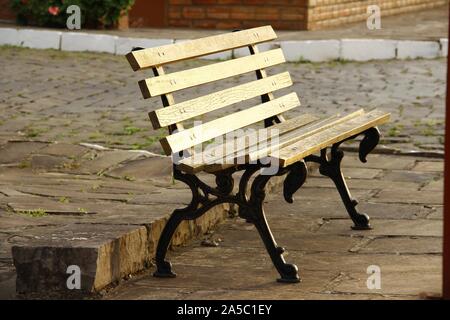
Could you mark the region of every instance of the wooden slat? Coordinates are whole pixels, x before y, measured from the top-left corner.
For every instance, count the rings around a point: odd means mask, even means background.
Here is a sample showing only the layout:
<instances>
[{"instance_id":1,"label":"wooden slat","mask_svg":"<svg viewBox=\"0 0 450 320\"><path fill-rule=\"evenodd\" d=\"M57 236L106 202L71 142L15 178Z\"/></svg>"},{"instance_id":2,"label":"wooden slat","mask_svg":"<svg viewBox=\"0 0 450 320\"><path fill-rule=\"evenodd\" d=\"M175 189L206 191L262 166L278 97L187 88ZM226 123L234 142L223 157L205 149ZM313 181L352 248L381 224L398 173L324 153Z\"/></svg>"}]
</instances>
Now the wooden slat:
<instances>
[{"instance_id":1,"label":"wooden slat","mask_svg":"<svg viewBox=\"0 0 450 320\"><path fill-rule=\"evenodd\" d=\"M163 46L130 52L126 56L133 70L135 71L173 62L233 49L253 44L260 43L276 39L276 35L271 26L265 26L229 33L201 38Z\"/></svg>"},{"instance_id":2,"label":"wooden slat","mask_svg":"<svg viewBox=\"0 0 450 320\"><path fill-rule=\"evenodd\" d=\"M230 60L187 70L176 72L159 77L155 77L140 81L139 84L144 97L145 98L151 97L203 84L242 74L248 72L253 71L285 62L285 58L281 49L276 49L249 56Z\"/></svg>"},{"instance_id":3,"label":"wooden slat","mask_svg":"<svg viewBox=\"0 0 450 320\"><path fill-rule=\"evenodd\" d=\"M252 147L252 145L248 143L242 146L236 145L236 140L231 141L227 141L221 145L206 149L204 152L198 153L193 156L183 159L179 163L179 168L187 172L194 173L201 171L207 166L216 165L216 169L223 169L232 165L234 165L235 161L231 163L227 162L228 158L227 153L231 151L234 156L243 150ZM278 134L284 134L305 126L320 119L317 116L309 114L305 114L274 125L266 129L269 130L278 130ZM258 140L257 143L264 143L270 137L270 133L265 136L266 140Z\"/></svg>"},{"instance_id":4,"label":"wooden slat","mask_svg":"<svg viewBox=\"0 0 450 320\"><path fill-rule=\"evenodd\" d=\"M224 107L274 91L285 88L293 84L288 71L280 74L247 83L213 93L207 95L153 111L149 113L154 129L156 129L174 124Z\"/></svg>"},{"instance_id":5,"label":"wooden slat","mask_svg":"<svg viewBox=\"0 0 450 320\"><path fill-rule=\"evenodd\" d=\"M162 94L161 99L164 106L164 107L168 107L175 104L174 96L170 93L164 95L163 95ZM174 123L173 122L174 126L169 126L169 133L171 133L175 130L176 130L180 131L184 129L183 124L179 123ZM164 68L162 66L158 66L158 67L153 68L153 73L154 71L155 76L160 76L165 74Z\"/></svg>"},{"instance_id":6,"label":"wooden slat","mask_svg":"<svg viewBox=\"0 0 450 320\"><path fill-rule=\"evenodd\" d=\"M282 113L300 105L300 102L295 92L270 101L217 119L206 123L171 135L164 138L160 141L166 154L170 155L175 152L178 152L232 131L239 129L262 120L268 117Z\"/></svg>"},{"instance_id":7,"label":"wooden slat","mask_svg":"<svg viewBox=\"0 0 450 320\"><path fill-rule=\"evenodd\" d=\"M270 92L266 94L261 96L262 100L263 103L274 99L274 96L272 92ZM260 70L256 70L257 77L258 79L262 79L267 77L267 72L263 69L258 69ZM251 54L252 55L258 54L260 52L256 44L253 44L248 47ZM281 115L276 115L273 119L277 121L277 122L281 122L285 121L285 118ZM269 125L269 121L266 121L269 119L265 119L265 124Z\"/></svg>"},{"instance_id":8,"label":"wooden slat","mask_svg":"<svg viewBox=\"0 0 450 320\"><path fill-rule=\"evenodd\" d=\"M261 148L256 151L249 153L246 161L250 161L257 160L268 155L271 149L276 148L280 149L292 144L299 140L304 139L326 129L330 128L354 118L360 116L364 114L363 108L358 110L342 116L338 114L327 118L309 125L290 132L286 134L280 136L278 145L269 146L264 148Z\"/></svg>"},{"instance_id":9,"label":"wooden slat","mask_svg":"<svg viewBox=\"0 0 450 320\"><path fill-rule=\"evenodd\" d=\"M389 120L390 114L379 110L374 110L345 122L339 124L301 140L280 150L278 155L272 154L271 157L275 160L279 161L280 166L284 167L295 162L300 160L309 155L317 152L326 147L362 132L370 128L384 123Z\"/></svg>"}]
</instances>

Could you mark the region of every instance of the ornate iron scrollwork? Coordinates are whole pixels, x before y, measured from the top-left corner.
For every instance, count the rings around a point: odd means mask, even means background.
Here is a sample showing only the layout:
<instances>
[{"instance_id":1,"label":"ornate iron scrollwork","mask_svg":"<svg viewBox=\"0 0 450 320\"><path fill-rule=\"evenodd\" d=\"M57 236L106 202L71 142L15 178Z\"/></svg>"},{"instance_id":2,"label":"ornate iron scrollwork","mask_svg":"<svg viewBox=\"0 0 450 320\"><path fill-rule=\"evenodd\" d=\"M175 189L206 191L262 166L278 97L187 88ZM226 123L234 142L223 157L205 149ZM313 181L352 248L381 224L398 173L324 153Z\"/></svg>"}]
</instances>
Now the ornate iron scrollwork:
<instances>
[{"instance_id":1,"label":"ornate iron scrollwork","mask_svg":"<svg viewBox=\"0 0 450 320\"><path fill-rule=\"evenodd\" d=\"M192 192L192 199L189 205L183 209L176 209L169 219L160 237L156 253L156 261L157 269L153 276L164 277L174 277L170 263L164 259L173 234L181 221L195 219L201 216L214 206L224 203L232 203L237 204L239 217L243 218L255 225L274 264L281 276L279 282L300 282L297 265L286 263L283 256L284 248L277 245L265 217L263 203L266 196L266 185L272 177L286 175L283 186L283 194L286 201L292 203L294 194L305 182L307 175L307 167L305 162L315 162L319 164L319 173L332 179L354 224L353 229L370 229L369 218L366 214L360 213L356 210L357 201L352 198L341 171L341 163L344 153L338 148L342 142L355 138L357 134L331 146L330 157L328 157L327 148L322 149L319 156L311 155L302 160L280 169L275 175L255 174L265 165L257 164L249 164L236 166L216 173L216 187L212 187L200 180L197 176L181 172L174 164L174 178L187 184ZM378 143L380 134L375 126L363 132L364 136L360 143L359 157L362 162L366 162L366 157ZM233 173L244 170L239 183L238 191L233 195L234 183ZM250 187L250 197L248 193L250 180L255 175Z\"/></svg>"}]
</instances>

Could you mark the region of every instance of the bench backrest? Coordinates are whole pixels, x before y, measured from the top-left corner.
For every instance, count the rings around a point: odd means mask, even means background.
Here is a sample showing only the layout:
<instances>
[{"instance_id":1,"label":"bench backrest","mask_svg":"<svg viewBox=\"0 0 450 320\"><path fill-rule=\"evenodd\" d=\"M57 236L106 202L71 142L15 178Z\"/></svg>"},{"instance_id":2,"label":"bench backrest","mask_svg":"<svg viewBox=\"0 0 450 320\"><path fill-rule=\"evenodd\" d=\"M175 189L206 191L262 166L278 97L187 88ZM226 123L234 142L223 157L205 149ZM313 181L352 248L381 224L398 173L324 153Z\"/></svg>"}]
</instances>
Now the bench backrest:
<instances>
[{"instance_id":1,"label":"bench backrest","mask_svg":"<svg viewBox=\"0 0 450 320\"><path fill-rule=\"evenodd\" d=\"M255 28L152 48L137 50L127 53L127 58L134 71L152 68L155 76L138 82L144 98L161 96L164 108L148 113L154 128L169 127L169 135L160 141L165 153L169 155L182 151L227 133L264 120L266 127L274 123L284 122L281 113L301 105L295 92L275 99L272 92L293 85L288 71L268 77L264 69L285 62L284 56L280 48L263 52L259 52L256 44L276 39L276 35L271 25ZM256 80L179 103L175 103L172 93L184 89L255 71L257 76ZM166 64L234 49L248 46L251 55L186 70L165 74L163 67ZM183 121L259 96L262 98L262 104L218 118L191 128L184 128Z\"/></svg>"}]
</instances>

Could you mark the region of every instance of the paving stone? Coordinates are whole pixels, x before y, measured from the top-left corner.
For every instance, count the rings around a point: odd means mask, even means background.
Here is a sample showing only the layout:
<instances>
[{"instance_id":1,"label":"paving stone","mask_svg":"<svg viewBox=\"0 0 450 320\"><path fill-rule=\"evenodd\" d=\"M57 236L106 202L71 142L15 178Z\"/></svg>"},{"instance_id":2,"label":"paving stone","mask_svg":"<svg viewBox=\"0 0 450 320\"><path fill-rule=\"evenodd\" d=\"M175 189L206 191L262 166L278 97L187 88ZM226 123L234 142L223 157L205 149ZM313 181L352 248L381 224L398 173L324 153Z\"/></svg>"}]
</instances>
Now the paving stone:
<instances>
[{"instance_id":1,"label":"paving stone","mask_svg":"<svg viewBox=\"0 0 450 320\"><path fill-rule=\"evenodd\" d=\"M292 204L287 204L281 196L271 197L265 205L266 212L273 214L278 217L295 221L298 218L308 217L325 218L323 219L337 218L350 219L342 201L325 201L327 200L318 201L315 199L302 199L300 194ZM425 218L433 209L424 207L423 205L417 205L389 203L378 203L370 201L361 201L358 206L358 210L367 214L374 219L408 219ZM313 226L322 221L319 220L313 220ZM304 225L306 221L299 221L297 225ZM284 224L284 219L279 222ZM352 223L349 219L348 223Z\"/></svg>"},{"instance_id":2,"label":"paving stone","mask_svg":"<svg viewBox=\"0 0 450 320\"><path fill-rule=\"evenodd\" d=\"M444 170L444 163L441 161L420 161L414 166L413 171L428 172L438 172L442 173Z\"/></svg>"},{"instance_id":3,"label":"paving stone","mask_svg":"<svg viewBox=\"0 0 450 320\"><path fill-rule=\"evenodd\" d=\"M434 180L439 177L439 173L425 172L402 171L400 170L393 170L383 175L382 179L387 180L407 182L422 183L426 183L431 181Z\"/></svg>"},{"instance_id":4,"label":"paving stone","mask_svg":"<svg viewBox=\"0 0 450 320\"><path fill-rule=\"evenodd\" d=\"M75 171L94 174L105 171L109 169L118 165L123 162L135 159L141 156L141 154L134 152L118 150L113 151L108 151L100 155L92 160L87 160L82 163Z\"/></svg>"},{"instance_id":5,"label":"paving stone","mask_svg":"<svg viewBox=\"0 0 450 320\"><path fill-rule=\"evenodd\" d=\"M390 300L411 299L418 299L418 297L413 295L390 295L378 293L358 294L351 293L329 292L320 293L310 292L305 292L300 289L296 292L292 292L291 290L284 290L280 288L274 288L275 290L214 290L201 290L188 294L180 296L178 299L195 299L204 300L210 299L211 296L218 300L264 300L268 297L271 297L276 300L373 300L386 299Z\"/></svg>"},{"instance_id":6,"label":"paving stone","mask_svg":"<svg viewBox=\"0 0 450 320\"><path fill-rule=\"evenodd\" d=\"M376 238L371 241L365 246L358 251L362 253L379 254L385 253L402 254L442 254L442 239L438 237L417 237L413 236L411 237L404 237Z\"/></svg>"},{"instance_id":7,"label":"paving stone","mask_svg":"<svg viewBox=\"0 0 450 320\"><path fill-rule=\"evenodd\" d=\"M346 179L372 179L379 175L382 171L378 169L362 168L355 168L347 169L343 168L343 172ZM310 175L313 176L321 176L319 172L314 172Z\"/></svg>"},{"instance_id":8,"label":"paving stone","mask_svg":"<svg viewBox=\"0 0 450 320\"><path fill-rule=\"evenodd\" d=\"M31 167L34 169L44 169L48 170L63 166L65 162L66 164L70 160L64 157L63 157L47 155L32 155L31 158L30 163L31 161Z\"/></svg>"},{"instance_id":9,"label":"paving stone","mask_svg":"<svg viewBox=\"0 0 450 320\"><path fill-rule=\"evenodd\" d=\"M351 154L345 156L342 162L342 166L345 168L349 167L352 168L356 167L369 168L373 168L391 170L411 169L414 166L416 161L415 158L409 157L399 157L384 155L374 154L368 155L366 163L362 163L357 156Z\"/></svg>"},{"instance_id":10,"label":"paving stone","mask_svg":"<svg viewBox=\"0 0 450 320\"><path fill-rule=\"evenodd\" d=\"M411 191L400 189L394 190L393 188L389 190L383 190L379 193L372 199L374 202L395 203L404 203L411 204L415 203L418 204L430 204L434 205L443 203L444 196L442 191Z\"/></svg>"},{"instance_id":11,"label":"paving stone","mask_svg":"<svg viewBox=\"0 0 450 320\"><path fill-rule=\"evenodd\" d=\"M334 201L340 201L341 199L337 189L331 190L328 188L315 188L311 187L309 188L304 188L299 190L294 196L299 201L301 201L313 199L317 199L317 196L327 200ZM353 190L352 193L354 197L361 200L370 198L372 193L371 190Z\"/></svg>"},{"instance_id":12,"label":"paving stone","mask_svg":"<svg viewBox=\"0 0 450 320\"><path fill-rule=\"evenodd\" d=\"M358 243L361 239L347 236L321 235L319 239L316 235L305 234L300 230L283 230L283 232L273 232L278 243L289 251L319 252L323 251L330 252L346 252ZM220 239L219 248L233 249L237 247L246 248L256 248L259 250L265 250L264 246L256 229L246 230L245 226L238 228L228 224L214 232L212 239ZM203 247L197 250L202 251ZM221 250L217 249L220 255Z\"/></svg>"},{"instance_id":13,"label":"paving stone","mask_svg":"<svg viewBox=\"0 0 450 320\"><path fill-rule=\"evenodd\" d=\"M427 219L432 219L443 220L443 206L434 206L431 213L428 216L427 214Z\"/></svg>"},{"instance_id":14,"label":"paving stone","mask_svg":"<svg viewBox=\"0 0 450 320\"><path fill-rule=\"evenodd\" d=\"M438 179L440 180L434 180L425 185L421 190L426 191L440 191L442 192L444 187L444 183L443 179Z\"/></svg>"},{"instance_id":15,"label":"paving stone","mask_svg":"<svg viewBox=\"0 0 450 320\"><path fill-rule=\"evenodd\" d=\"M151 158L141 159L130 161L120 167L114 169L110 171L108 171L108 175L116 177L131 177L138 180L147 180L150 178L155 178L163 176L166 177L171 175L173 168L173 164L170 157L149 157Z\"/></svg>"},{"instance_id":16,"label":"paving stone","mask_svg":"<svg viewBox=\"0 0 450 320\"><path fill-rule=\"evenodd\" d=\"M437 270L433 272L429 272L424 273L412 271L405 272L401 269L385 271L385 267L382 267L381 280L381 289L368 289L366 283L368 275L363 272L346 274L346 276L334 289L336 292L345 293L349 292L358 294L369 293L374 291L384 294L413 294L419 296L425 293L440 295L440 289L438 289L442 283L441 270Z\"/></svg>"},{"instance_id":17,"label":"paving stone","mask_svg":"<svg viewBox=\"0 0 450 320\"><path fill-rule=\"evenodd\" d=\"M47 145L46 143L36 142L8 142L0 151L0 164L15 163L19 163L26 159L27 156L36 151L43 148Z\"/></svg>"},{"instance_id":18,"label":"paving stone","mask_svg":"<svg viewBox=\"0 0 450 320\"><path fill-rule=\"evenodd\" d=\"M418 220L387 220L377 219L373 218L371 223L374 228L371 230L357 231L349 229L351 225L348 221L339 219L331 220L323 224L317 232L319 234L329 234L331 233L343 235L350 234L369 236L429 236L438 237L442 236L442 221L436 220L426 220L422 219Z\"/></svg>"},{"instance_id":19,"label":"paving stone","mask_svg":"<svg viewBox=\"0 0 450 320\"><path fill-rule=\"evenodd\" d=\"M52 143L54 144L50 144L46 147L40 150L39 153L43 154L56 156L75 157L80 157L85 154L89 150L83 146L65 143Z\"/></svg>"},{"instance_id":20,"label":"paving stone","mask_svg":"<svg viewBox=\"0 0 450 320\"><path fill-rule=\"evenodd\" d=\"M422 185L418 183L409 182L393 181L382 179L357 179L355 178L349 179L346 176L346 181L350 191L360 189L383 189L400 188L406 190L418 190ZM309 176L305 184L302 188L315 187L321 187L335 189L335 185L329 178L325 177L319 177ZM345 169L346 172L351 173L352 169Z\"/></svg>"}]
</instances>

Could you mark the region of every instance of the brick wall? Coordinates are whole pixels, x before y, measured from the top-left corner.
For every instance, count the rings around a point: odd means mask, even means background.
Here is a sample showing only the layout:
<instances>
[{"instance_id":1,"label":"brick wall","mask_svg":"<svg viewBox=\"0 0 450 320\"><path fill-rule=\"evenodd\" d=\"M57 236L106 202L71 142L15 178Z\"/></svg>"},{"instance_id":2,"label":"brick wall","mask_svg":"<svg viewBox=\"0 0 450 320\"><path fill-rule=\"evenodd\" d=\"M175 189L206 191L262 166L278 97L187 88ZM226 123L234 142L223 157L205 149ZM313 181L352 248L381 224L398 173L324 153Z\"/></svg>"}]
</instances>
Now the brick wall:
<instances>
[{"instance_id":1,"label":"brick wall","mask_svg":"<svg viewBox=\"0 0 450 320\"><path fill-rule=\"evenodd\" d=\"M367 20L367 6L378 4L382 11L382 16L391 15L414 11L419 11L447 4L449 0L167 0L167 24L174 27L231 29L246 28L270 24L276 29L297 30L312 30L328 28L348 23Z\"/></svg>"},{"instance_id":2,"label":"brick wall","mask_svg":"<svg viewBox=\"0 0 450 320\"><path fill-rule=\"evenodd\" d=\"M8 0L0 0L0 20L9 20L14 21L15 19L15 15L10 8L10 1Z\"/></svg>"},{"instance_id":3,"label":"brick wall","mask_svg":"<svg viewBox=\"0 0 450 320\"><path fill-rule=\"evenodd\" d=\"M307 29L312 30L328 28L353 22L362 21L367 20L367 7L370 5L379 5L381 10L381 17L415 11L420 11L433 8L444 5L449 1L447 0L309 0Z\"/></svg>"},{"instance_id":4,"label":"brick wall","mask_svg":"<svg viewBox=\"0 0 450 320\"><path fill-rule=\"evenodd\" d=\"M305 29L306 23L307 4L308 0L168 0L168 4L167 21L169 26L180 27L214 28L223 29L229 29L246 28L270 24L275 28L280 29Z\"/></svg>"}]
</instances>

